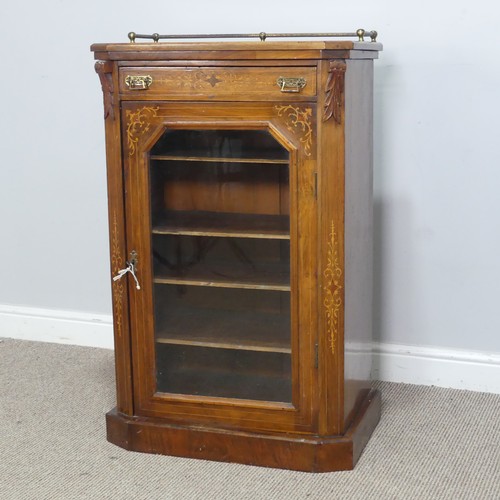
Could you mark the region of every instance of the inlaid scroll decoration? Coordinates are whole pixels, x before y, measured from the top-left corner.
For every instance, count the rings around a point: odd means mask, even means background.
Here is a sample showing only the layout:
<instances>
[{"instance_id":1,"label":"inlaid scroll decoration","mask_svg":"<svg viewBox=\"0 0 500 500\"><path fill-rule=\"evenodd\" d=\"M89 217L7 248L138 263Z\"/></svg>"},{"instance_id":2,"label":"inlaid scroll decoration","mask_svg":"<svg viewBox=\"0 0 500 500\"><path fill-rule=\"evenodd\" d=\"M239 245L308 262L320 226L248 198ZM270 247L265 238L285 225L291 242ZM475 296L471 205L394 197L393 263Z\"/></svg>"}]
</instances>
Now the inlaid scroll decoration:
<instances>
[{"instance_id":1,"label":"inlaid scroll decoration","mask_svg":"<svg viewBox=\"0 0 500 500\"><path fill-rule=\"evenodd\" d=\"M238 85L247 84L248 81L243 73L236 73L225 70L220 70L217 72L200 70L182 71L172 71L161 78L155 78L156 82L182 90L188 89L195 90L204 90L217 87L218 84L227 85Z\"/></svg>"},{"instance_id":2,"label":"inlaid scroll decoration","mask_svg":"<svg viewBox=\"0 0 500 500\"><path fill-rule=\"evenodd\" d=\"M116 212L115 210L113 217L113 223L111 234L111 259L112 275L115 276L123 266L120 249L120 242ZM123 302L123 297L124 289L123 282L119 280L120 281L112 281L115 316L115 325L117 338L122 336L122 324Z\"/></svg>"},{"instance_id":3,"label":"inlaid scroll decoration","mask_svg":"<svg viewBox=\"0 0 500 500\"><path fill-rule=\"evenodd\" d=\"M278 116L284 116L287 118L286 125L287 129L293 133L299 136L299 139L304 148L304 151L307 156L311 155L312 142L313 138L313 130L311 122L312 118L312 108L305 108L303 109L299 107L290 105L277 106L274 106L278 113Z\"/></svg>"},{"instance_id":4,"label":"inlaid scroll decoration","mask_svg":"<svg viewBox=\"0 0 500 500\"><path fill-rule=\"evenodd\" d=\"M339 260L339 254L337 236L334 224L332 220L327 249L327 264L323 274L325 279L324 290L324 304L326 320L326 325L330 349L333 355L335 352L339 329L339 321L340 310L342 303L342 276L343 272Z\"/></svg>"},{"instance_id":5,"label":"inlaid scroll decoration","mask_svg":"<svg viewBox=\"0 0 500 500\"><path fill-rule=\"evenodd\" d=\"M101 84L103 93L104 107L104 118L106 119L108 116L112 119L114 119L114 91L112 75L112 67L109 62L101 61L97 61L95 64L95 70L99 77Z\"/></svg>"},{"instance_id":6,"label":"inlaid scroll decoration","mask_svg":"<svg viewBox=\"0 0 500 500\"><path fill-rule=\"evenodd\" d=\"M129 152L129 156L133 156L136 152L139 138L151 128L151 119L156 117L159 107L150 107L144 106L136 111L126 110L127 124L127 141Z\"/></svg>"},{"instance_id":7,"label":"inlaid scroll decoration","mask_svg":"<svg viewBox=\"0 0 500 500\"><path fill-rule=\"evenodd\" d=\"M330 61L329 66L329 73L325 90L325 100L323 114L323 121L327 121L333 116L336 123L341 124L342 108L345 78L346 64L341 61Z\"/></svg>"}]
</instances>

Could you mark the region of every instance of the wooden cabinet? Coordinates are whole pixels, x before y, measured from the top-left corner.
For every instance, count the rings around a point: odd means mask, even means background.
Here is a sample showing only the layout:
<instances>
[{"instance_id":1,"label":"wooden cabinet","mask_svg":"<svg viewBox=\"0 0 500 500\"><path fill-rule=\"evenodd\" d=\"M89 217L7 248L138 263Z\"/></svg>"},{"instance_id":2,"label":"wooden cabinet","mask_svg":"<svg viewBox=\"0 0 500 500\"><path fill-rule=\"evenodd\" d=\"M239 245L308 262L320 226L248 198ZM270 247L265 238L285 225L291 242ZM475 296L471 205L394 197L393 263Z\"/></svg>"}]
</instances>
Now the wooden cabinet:
<instances>
[{"instance_id":1,"label":"wooden cabinet","mask_svg":"<svg viewBox=\"0 0 500 500\"><path fill-rule=\"evenodd\" d=\"M380 416L380 395L370 387L371 354L372 242L372 94L373 61L381 48L379 43L342 41L300 42L267 42L93 44L104 95L109 198L109 211L118 406L107 414L108 441L130 450L311 471L352 469Z\"/></svg>"}]
</instances>

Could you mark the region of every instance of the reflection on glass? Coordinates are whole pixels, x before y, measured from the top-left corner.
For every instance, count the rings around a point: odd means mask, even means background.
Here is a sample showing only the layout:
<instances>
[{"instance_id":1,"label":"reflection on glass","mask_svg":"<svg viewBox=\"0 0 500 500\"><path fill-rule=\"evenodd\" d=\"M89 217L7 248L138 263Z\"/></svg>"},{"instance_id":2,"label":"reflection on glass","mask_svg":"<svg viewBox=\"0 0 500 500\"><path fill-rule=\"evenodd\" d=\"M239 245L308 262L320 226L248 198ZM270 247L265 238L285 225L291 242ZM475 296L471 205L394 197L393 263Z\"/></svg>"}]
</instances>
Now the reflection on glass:
<instances>
[{"instance_id":1,"label":"reflection on glass","mask_svg":"<svg viewBox=\"0 0 500 500\"><path fill-rule=\"evenodd\" d=\"M150 152L151 206L154 290L157 392L287 402L291 400L289 176L288 153L268 132L260 130L168 130Z\"/></svg>"}]
</instances>

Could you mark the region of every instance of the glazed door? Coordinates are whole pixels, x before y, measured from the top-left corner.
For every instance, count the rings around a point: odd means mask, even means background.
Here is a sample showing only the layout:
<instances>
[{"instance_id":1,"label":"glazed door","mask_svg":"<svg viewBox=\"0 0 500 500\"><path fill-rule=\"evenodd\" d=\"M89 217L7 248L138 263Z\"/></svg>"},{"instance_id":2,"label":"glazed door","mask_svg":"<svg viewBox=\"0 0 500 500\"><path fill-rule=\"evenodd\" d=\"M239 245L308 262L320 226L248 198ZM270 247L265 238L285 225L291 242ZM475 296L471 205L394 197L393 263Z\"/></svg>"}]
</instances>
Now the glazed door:
<instances>
[{"instance_id":1,"label":"glazed door","mask_svg":"<svg viewBox=\"0 0 500 500\"><path fill-rule=\"evenodd\" d=\"M269 104L257 105L134 103L123 104L127 234L127 243L140 289L130 280L134 400L136 415L156 415L176 421L217 421L220 426L236 423L244 428L307 431L313 428L315 409L313 403L316 374L314 313L315 170L311 107Z\"/></svg>"}]
</instances>

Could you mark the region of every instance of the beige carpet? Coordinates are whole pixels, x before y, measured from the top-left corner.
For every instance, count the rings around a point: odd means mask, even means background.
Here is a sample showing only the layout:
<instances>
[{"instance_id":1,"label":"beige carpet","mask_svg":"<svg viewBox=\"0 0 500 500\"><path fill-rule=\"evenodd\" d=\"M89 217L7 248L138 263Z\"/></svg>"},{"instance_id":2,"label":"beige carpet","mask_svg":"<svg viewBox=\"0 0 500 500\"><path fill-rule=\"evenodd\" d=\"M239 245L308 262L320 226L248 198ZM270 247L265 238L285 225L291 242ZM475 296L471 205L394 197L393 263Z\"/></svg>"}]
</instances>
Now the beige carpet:
<instances>
[{"instance_id":1,"label":"beige carpet","mask_svg":"<svg viewBox=\"0 0 500 500\"><path fill-rule=\"evenodd\" d=\"M462 391L399 384L377 383L383 394L382 419L355 470L351 472L312 474L127 452L105 441L104 413L114 405L113 354L107 350L10 340L0 341L0 500L145 499L149 500L208 499L322 499L435 499L500 499L500 396Z\"/></svg>"}]
</instances>

